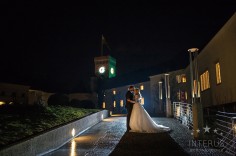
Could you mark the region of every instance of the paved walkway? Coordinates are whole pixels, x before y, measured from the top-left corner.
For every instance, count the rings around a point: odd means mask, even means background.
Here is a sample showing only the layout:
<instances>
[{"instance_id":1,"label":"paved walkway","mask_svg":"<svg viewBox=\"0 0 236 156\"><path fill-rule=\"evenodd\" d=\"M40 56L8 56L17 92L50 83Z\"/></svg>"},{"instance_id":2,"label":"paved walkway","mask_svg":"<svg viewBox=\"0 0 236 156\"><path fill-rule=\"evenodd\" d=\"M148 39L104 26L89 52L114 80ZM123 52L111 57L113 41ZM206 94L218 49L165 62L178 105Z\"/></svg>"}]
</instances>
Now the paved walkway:
<instances>
[{"instance_id":1,"label":"paved walkway","mask_svg":"<svg viewBox=\"0 0 236 156\"><path fill-rule=\"evenodd\" d=\"M105 121L99 123L64 145L59 149L53 152L47 154L47 156L77 156L82 155L91 156L124 155L174 155L172 154L179 155L225 155L217 150L208 149L197 150L191 147L190 143L193 139L192 138L191 131L189 130L174 119L170 118L153 118L158 124L162 124L169 127L173 130L169 133L150 134L144 133L125 133L126 129L126 117L114 116L103 120Z\"/></svg>"}]
</instances>

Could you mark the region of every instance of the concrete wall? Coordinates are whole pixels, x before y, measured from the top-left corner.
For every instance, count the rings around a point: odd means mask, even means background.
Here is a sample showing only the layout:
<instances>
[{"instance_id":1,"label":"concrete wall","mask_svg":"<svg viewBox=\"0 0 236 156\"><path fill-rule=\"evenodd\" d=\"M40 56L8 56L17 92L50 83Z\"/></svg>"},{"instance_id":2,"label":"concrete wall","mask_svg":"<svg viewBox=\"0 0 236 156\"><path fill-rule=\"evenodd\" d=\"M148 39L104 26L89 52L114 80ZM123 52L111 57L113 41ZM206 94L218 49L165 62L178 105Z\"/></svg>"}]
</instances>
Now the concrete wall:
<instances>
[{"instance_id":1,"label":"concrete wall","mask_svg":"<svg viewBox=\"0 0 236 156\"><path fill-rule=\"evenodd\" d=\"M34 104L38 105L47 106L48 104L47 105L48 99L49 97L55 93L49 93L38 90L29 90L28 97L28 101L29 105L36 105Z\"/></svg>"},{"instance_id":2,"label":"concrete wall","mask_svg":"<svg viewBox=\"0 0 236 156\"><path fill-rule=\"evenodd\" d=\"M209 71L210 83L210 88L206 90L201 92L201 99L204 107L230 103L236 102L236 82L235 80L236 74L235 70L236 66L236 50L235 52L236 46L236 12L232 17L222 28L213 38L207 45L200 53L198 57L199 70L199 74L201 74L207 70ZM221 70L221 74L222 84L216 84L216 72L215 65L218 61L220 64Z\"/></svg>"},{"instance_id":3,"label":"concrete wall","mask_svg":"<svg viewBox=\"0 0 236 156\"><path fill-rule=\"evenodd\" d=\"M150 78L150 86L151 92L150 96L151 104L155 111L154 114L156 116L165 116L166 110L166 95L165 90L166 92L165 83L165 73L161 73L163 74L160 74L148 77ZM177 98L177 93L182 92L186 92L188 87L188 81L190 81L185 73L185 69L180 69L182 70L179 70L168 72L169 76L170 92L170 97L171 102L175 102L180 101L182 100ZM187 82L182 82L178 83L176 79L177 74L178 75L180 76L185 75L187 79ZM160 92L161 90L162 97L163 98L159 97L159 86L161 86L162 86ZM159 82L162 82L161 85L159 85ZM181 101L184 102L188 102L186 101Z\"/></svg>"},{"instance_id":4,"label":"concrete wall","mask_svg":"<svg viewBox=\"0 0 236 156\"><path fill-rule=\"evenodd\" d=\"M0 101L2 101L6 103L7 104L11 103L9 102L24 104L28 103L28 91L30 87L28 86L21 85L15 84L4 83L0 83Z\"/></svg>"},{"instance_id":5,"label":"concrete wall","mask_svg":"<svg viewBox=\"0 0 236 156\"><path fill-rule=\"evenodd\" d=\"M107 118L108 116L108 110L104 110L99 112L83 118L74 122L68 124L52 130L48 132L42 134L31 138L25 141L12 146L7 148L0 151L0 155L3 156L29 156L42 155L59 148L60 147L73 138L72 133L72 129L75 129L75 136L79 135L79 134L85 130L101 121L102 121L103 118Z\"/></svg>"}]
</instances>

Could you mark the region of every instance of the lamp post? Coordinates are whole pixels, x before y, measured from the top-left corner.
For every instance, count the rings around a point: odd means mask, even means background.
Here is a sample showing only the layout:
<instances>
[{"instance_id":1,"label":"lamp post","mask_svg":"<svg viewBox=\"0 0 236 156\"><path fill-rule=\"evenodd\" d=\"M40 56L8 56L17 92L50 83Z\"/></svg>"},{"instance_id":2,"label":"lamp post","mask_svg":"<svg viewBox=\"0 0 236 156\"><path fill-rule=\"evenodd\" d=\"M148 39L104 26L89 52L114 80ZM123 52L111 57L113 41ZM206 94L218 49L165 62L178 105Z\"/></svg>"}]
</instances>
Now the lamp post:
<instances>
[{"instance_id":1,"label":"lamp post","mask_svg":"<svg viewBox=\"0 0 236 156\"><path fill-rule=\"evenodd\" d=\"M197 58L199 49L197 48L190 48L192 49L188 49L190 62L190 69L191 83L191 87L192 99L192 103L195 103L196 101L196 100L200 100L200 93L199 95L200 91L199 79L198 70L198 63ZM199 102L201 101L197 101Z\"/></svg>"},{"instance_id":2,"label":"lamp post","mask_svg":"<svg viewBox=\"0 0 236 156\"><path fill-rule=\"evenodd\" d=\"M197 129L202 129L203 127L203 114L202 105L200 99L200 87L198 71L198 63L197 58L199 49L197 48L190 48L192 49L188 49L189 54L190 66L191 87L192 103L193 122L193 132L194 138L198 139L202 137L201 133L198 133Z\"/></svg>"},{"instance_id":3,"label":"lamp post","mask_svg":"<svg viewBox=\"0 0 236 156\"><path fill-rule=\"evenodd\" d=\"M169 78L169 74L165 73L167 74L163 74L165 75L165 89L166 103L166 115L167 117L171 117L172 115L171 105L170 96L170 89Z\"/></svg>"}]
</instances>

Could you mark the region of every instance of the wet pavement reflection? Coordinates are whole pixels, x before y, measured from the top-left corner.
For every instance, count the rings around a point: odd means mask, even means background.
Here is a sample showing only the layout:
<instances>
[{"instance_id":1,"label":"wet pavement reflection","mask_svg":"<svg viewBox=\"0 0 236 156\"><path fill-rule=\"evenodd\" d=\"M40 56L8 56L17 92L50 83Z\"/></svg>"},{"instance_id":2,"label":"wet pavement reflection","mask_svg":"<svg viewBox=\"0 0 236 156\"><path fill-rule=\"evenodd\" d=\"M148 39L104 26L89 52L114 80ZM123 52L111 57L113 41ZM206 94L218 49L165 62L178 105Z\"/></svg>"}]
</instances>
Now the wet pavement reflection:
<instances>
[{"instance_id":1,"label":"wet pavement reflection","mask_svg":"<svg viewBox=\"0 0 236 156\"><path fill-rule=\"evenodd\" d=\"M116 145L117 145L124 134L126 130L126 117L125 117L121 115L117 115L105 119L101 122L92 127L83 133L67 143L57 150L56 150L45 155L46 156L72 156L91 155L99 155L103 156L108 155L113 151Z\"/></svg>"},{"instance_id":2,"label":"wet pavement reflection","mask_svg":"<svg viewBox=\"0 0 236 156\"><path fill-rule=\"evenodd\" d=\"M117 115L105 119L101 122L92 127L83 133L67 143L57 150L50 153L46 154L46 156L93 156L123 155L122 156L131 154L138 155L176 155L172 153L175 153L181 155L205 155L212 154L218 156L225 155L218 151L213 149L196 152L191 150L189 143L193 138L189 129L185 126L180 123L175 119L171 118L153 118L156 123L169 127L173 130L171 132L163 134L155 134L125 133L126 129L126 117Z\"/></svg>"}]
</instances>

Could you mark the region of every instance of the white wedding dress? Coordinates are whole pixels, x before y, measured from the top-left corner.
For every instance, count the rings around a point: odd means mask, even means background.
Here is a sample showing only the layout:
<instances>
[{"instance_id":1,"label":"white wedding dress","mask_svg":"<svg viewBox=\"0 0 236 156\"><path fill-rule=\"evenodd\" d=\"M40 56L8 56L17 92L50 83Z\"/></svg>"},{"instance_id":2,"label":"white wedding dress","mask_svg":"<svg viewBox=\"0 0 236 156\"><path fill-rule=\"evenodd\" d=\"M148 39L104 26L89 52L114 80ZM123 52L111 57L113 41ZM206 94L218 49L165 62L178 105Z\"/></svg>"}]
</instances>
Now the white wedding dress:
<instances>
[{"instance_id":1,"label":"white wedding dress","mask_svg":"<svg viewBox=\"0 0 236 156\"><path fill-rule=\"evenodd\" d=\"M170 128L165 126L156 124L140 103L140 97L139 95L135 95L135 102L137 102L133 105L132 114L131 112L130 122L131 132L148 133L157 133L170 131Z\"/></svg>"}]
</instances>

